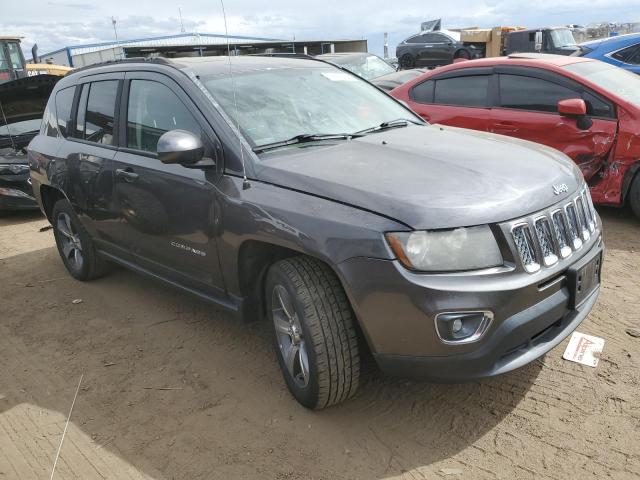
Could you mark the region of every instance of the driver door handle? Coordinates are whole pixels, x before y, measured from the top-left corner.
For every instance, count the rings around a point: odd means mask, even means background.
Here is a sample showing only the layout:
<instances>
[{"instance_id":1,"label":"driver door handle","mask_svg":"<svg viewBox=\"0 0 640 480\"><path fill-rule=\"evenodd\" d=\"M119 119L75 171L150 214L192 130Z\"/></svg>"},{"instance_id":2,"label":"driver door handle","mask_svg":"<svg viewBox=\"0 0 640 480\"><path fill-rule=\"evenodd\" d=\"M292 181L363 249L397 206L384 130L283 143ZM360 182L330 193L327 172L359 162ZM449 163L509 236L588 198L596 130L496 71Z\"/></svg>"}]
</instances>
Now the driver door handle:
<instances>
[{"instance_id":1,"label":"driver door handle","mask_svg":"<svg viewBox=\"0 0 640 480\"><path fill-rule=\"evenodd\" d=\"M508 122L499 122L493 126L493 132L501 133L505 134L506 133L514 133L518 132L519 128L517 124Z\"/></svg>"},{"instance_id":2,"label":"driver door handle","mask_svg":"<svg viewBox=\"0 0 640 480\"><path fill-rule=\"evenodd\" d=\"M116 169L116 177L121 178L122 178L126 181L131 183L136 181L139 177L140 176L136 173L129 167L130 168L122 169Z\"/></svg>"}]
</instances>

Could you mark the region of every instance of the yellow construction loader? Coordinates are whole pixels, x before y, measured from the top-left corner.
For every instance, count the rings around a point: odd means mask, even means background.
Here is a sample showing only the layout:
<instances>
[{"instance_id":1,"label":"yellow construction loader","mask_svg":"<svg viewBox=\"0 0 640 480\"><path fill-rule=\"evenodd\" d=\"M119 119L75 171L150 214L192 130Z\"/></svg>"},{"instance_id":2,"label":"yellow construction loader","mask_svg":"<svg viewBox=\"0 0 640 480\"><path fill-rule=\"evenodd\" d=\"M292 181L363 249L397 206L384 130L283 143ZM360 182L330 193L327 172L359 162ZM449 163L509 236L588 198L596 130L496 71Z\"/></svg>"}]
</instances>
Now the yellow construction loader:
<instances>
[{"instance_id":1,"label":"yellow construction loader","mask_svg":"<svg viewBox=\"0 0 640 480\"><path fill-rule=\"evenodd\" d=\"M38 63L37 52L35 45L33 51L34 54L33 63L26 63L20 45L21 37L13 36L0 36L0 84L26 77L41 75L63 76L72 69L66 66L43 63Z\"/></svg>"}]
</instances>

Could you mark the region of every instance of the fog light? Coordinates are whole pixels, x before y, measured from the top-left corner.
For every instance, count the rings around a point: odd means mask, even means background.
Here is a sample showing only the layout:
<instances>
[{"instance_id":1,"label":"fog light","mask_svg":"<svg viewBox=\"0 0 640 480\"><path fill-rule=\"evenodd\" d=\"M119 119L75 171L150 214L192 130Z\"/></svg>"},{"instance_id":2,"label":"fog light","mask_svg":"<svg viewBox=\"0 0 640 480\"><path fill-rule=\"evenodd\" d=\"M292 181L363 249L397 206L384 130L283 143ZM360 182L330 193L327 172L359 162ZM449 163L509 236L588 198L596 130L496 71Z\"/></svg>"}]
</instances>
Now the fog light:
<instances>
[{"instance_id":1,"label":"fog light","mask_svg":"<svg viewBox=\"0 0 640 480\"><path fill-rule=\"evenodd\" d=\"M479 340L487 330L493 319L493 313L490 311L468 311L464 312L445 312L437 315L435 321L435 325L438 336L443 343L452 344L470 343Z\"/></svg>"},{"instance_id":2,"label":"fog light","mask_svg":"<svg viewBox=\"0 0 640 480\"><path fill-rule=\"evenodd\" d=\"M458 333L462 330L463 324L462 320L460 318L456 318L452 323L452 330L454 334L457 333Z\"/></svg>"}]
</instances>

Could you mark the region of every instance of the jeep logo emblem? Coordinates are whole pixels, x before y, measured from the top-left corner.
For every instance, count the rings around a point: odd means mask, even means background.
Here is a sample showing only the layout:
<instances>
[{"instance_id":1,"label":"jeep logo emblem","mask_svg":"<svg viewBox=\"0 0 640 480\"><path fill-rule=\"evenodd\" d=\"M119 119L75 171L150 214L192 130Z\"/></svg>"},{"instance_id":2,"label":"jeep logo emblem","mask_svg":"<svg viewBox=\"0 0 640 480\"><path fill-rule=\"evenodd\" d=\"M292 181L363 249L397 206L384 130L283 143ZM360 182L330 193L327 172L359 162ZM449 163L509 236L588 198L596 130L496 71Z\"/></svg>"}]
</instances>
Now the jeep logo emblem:
<instances>
[{"instance_id":1,"label":"jeep logo emblem","mask_svg":"<svg viewBox=\"0 0 640 480\"><path fill-rule=\"evenodd\" d=\"M569 189L567 185L563 183L564 184L554 185L553 186L553 191L555 195L559 195L562 193L568 192L570 190Z\"/></svg>"}]
</instances>

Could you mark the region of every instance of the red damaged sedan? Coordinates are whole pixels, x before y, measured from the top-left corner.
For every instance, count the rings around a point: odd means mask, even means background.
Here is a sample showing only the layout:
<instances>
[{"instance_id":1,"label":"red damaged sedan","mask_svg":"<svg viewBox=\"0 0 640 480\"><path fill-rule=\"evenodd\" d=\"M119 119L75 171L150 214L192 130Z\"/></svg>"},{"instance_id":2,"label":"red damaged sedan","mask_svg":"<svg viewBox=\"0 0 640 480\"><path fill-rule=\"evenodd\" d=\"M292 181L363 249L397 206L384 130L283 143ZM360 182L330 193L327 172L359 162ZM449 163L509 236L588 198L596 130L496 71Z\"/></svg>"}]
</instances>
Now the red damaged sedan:
<instances>
[{"instance_id":1,"label":"red damaged sedan","mask_svg":"<svg viewBox=\"0 0 640 480\"><path fill-rule=\"evenodd\" d=\"M574 57L534 54L518 54L507 57L481 59L457 63L430 71L391 91L391 95L408 104L412 109L429 122L512 136L546 145L562 151L576 162L590 186L593 199L597 204L619 206L629 204L640 219L640 76L597 60Z\"/></svg>"}]
</instances>

